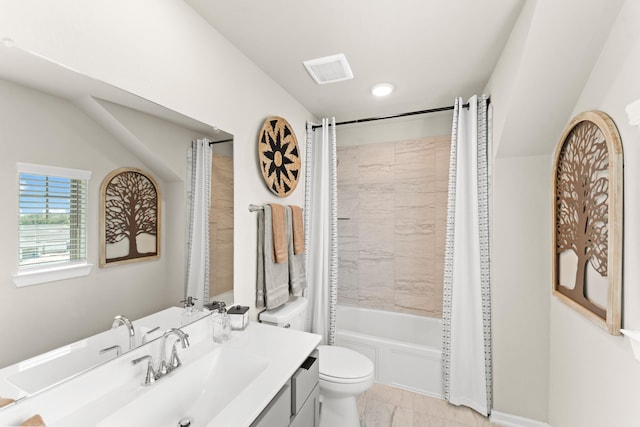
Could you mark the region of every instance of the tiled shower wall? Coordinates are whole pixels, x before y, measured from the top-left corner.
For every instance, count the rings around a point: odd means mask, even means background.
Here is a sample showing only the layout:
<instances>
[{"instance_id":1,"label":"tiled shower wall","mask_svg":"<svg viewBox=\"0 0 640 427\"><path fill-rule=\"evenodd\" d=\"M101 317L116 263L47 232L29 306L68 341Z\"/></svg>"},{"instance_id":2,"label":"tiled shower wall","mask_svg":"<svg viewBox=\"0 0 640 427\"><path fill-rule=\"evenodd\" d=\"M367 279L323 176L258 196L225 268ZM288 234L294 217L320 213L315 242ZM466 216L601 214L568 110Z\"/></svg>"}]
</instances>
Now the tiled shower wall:
<instances>
[{"instance_id":1,"label":"tiled shower wall","mask_svg":"<svg viewBox=\"0 0 640 427\"><path fill-rule=\"evenodd\" d=\"M221 299L214 297L233 290L233 269L234 233L233 194L234 190L233 175L233 158L214 154L212 158L211 185L211 202L209 220L210 260L209 295L212 299Z\"/></svg>"},{"instance_id":2,"label":"tiled shower wall","mask_svg":"<svg viewBox=\"0 0 640 427\"><path fill-rule=\"evenodd\" d=\"M371 144L338 148L338 196L339 266L338 303L436 317L442 316L442 291L446 219L450 136L406 141Z\"/></svg>"}]
</instances>

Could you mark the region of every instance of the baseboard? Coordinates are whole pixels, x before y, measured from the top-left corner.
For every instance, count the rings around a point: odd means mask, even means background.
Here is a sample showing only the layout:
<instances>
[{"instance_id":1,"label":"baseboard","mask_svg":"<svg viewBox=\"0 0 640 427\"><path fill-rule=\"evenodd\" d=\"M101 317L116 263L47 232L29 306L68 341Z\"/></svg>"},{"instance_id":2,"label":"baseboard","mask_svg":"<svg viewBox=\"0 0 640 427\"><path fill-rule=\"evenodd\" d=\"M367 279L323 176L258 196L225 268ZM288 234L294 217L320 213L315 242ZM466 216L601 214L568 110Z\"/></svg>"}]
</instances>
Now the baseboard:
<instances>
[{"instance_id":1,"label":"baseboard","mask_svg":"<svg viewBox=\"0 0 640 427\"><path fill-rule=\"evenodd\" d=\"M491 421L502 426L509 427L550 427L550 425L546 423L539 421L526 418L505 413L494 410L492 410L490 417Z\"/></svg>"}]
</instances>

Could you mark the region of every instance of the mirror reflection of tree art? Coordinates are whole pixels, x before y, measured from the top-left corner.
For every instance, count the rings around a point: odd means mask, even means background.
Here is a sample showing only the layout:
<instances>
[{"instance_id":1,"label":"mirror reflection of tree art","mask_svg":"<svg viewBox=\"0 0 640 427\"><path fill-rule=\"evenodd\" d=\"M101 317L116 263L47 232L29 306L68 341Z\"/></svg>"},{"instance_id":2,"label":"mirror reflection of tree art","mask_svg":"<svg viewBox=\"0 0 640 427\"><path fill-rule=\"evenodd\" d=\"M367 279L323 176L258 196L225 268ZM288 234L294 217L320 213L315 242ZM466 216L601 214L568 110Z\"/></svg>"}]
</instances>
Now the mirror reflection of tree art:
<instances>
[{"instance_id":1,"label":"mirror reflection of tree art","mask_svg":"<svg viewBox=\"0 0 640 427\"><path fill-rule=\"evenodd\" d=\"M622 146L616 126L609 116L600 111L582 112L569 123L562 136L556 151L554 174L554 255L553 260L554 294L613 335L620 334L621 304L622 230Z\"/></svg>"},{"instance_id":2,"label":"mirror reflection of tree art","mask_svg":"<svg viewBox=\"0 0 640 427\"><path fill-rule=\"evenodd\" d=\"M150 174L134 168L121 168L110 173L103 181L101 187L101 230L100 263L101 267L114 265L123 263L156 259L160 257L160 196L157 183Z\"/></svg>"}]
</instances>

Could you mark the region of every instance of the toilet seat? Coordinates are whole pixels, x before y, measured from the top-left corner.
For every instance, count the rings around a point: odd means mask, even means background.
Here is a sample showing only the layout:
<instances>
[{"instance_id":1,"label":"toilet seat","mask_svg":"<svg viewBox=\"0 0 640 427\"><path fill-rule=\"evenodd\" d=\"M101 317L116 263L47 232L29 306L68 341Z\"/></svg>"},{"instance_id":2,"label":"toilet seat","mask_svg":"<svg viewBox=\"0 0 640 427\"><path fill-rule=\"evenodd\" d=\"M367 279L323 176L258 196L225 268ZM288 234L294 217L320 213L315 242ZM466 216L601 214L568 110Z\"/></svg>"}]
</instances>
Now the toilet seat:
<instances>
[{"instance_id":1,"label":"toilet seat","mask_svg":"<svg viewBox=\"0 0 640 427\"><path fill-rule=\"evenodd\" d=\"M374 374L374 366L371 360L362 354L350 349L342 347L322 345L318 347L320 364L319 367L319 376L321 380L336 383L351 384L366 381L372 378Z\"/></svg>"}]
</instances>

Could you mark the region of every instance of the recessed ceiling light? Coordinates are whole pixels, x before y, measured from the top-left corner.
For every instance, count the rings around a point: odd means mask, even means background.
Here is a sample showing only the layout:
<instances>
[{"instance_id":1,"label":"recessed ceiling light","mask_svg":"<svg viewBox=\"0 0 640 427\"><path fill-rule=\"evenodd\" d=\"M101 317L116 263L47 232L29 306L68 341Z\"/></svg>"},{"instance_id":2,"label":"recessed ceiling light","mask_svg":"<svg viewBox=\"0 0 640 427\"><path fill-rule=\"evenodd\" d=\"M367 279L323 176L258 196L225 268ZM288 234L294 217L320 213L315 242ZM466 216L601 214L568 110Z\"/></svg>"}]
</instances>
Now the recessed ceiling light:
<instances>
[{"instance_id":1,"label":"recessed ceiling light","mask_svg":"<svg viewBox=\"0 0 640 427\"><path fill-rule=\"evenodd\" d=\"M377 84L372 88L371 92L374 96L381 97L386 96L392 93L394 89L393 85L389 83L379 83L381 84Z\"/></svg>"}]
</instances>

